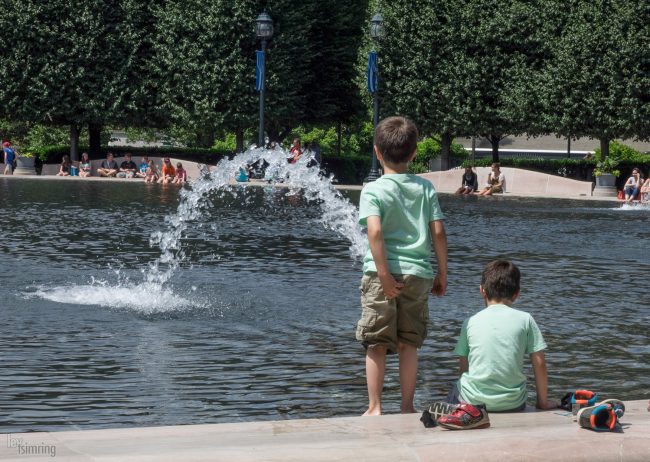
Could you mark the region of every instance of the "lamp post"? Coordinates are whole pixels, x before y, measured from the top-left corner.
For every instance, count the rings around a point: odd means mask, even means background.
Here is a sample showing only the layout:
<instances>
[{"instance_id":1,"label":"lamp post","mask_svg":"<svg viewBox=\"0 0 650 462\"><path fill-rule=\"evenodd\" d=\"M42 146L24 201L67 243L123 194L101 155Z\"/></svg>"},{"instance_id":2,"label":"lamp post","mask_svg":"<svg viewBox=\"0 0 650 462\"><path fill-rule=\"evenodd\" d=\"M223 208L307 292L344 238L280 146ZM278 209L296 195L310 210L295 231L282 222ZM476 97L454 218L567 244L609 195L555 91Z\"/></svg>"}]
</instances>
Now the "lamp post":
<instances>
[{"instance_id":1,"label":"lamp post","mask_svg":"<svg viewBox=\"0 0 650 462\"><path fill-rule=\"evenodd\" d=\"M378 84L379 82L378 55L377 51L370 51L368 67L368 89L373 95L373 124L375 130L378 124L379 112ZM383 27L382 25L383 19L380 13L375 13L370 22L370 37L377 45L383 35ZM380 176L378 166L378 162L373 145L372 154L372 160L371 169L364 182L371 182L377 180Z\"/></svg>"},{"instance_id":2,"label":"lamp post","mask_svg":"<svg viewBox=\"0 0 650 462\"><path fill-rule=\"evenodd\" d=\"M262 12L258 17L256 21L256 35L261 41L261 51L257 51L257 64L256 89L260 92L259 109L259 128L258 147L264 147L264 110L265 88L265 57L267 40L271 39L273 35L273 23L272 19L266 12Z\"/></svg>"}]
</instances>

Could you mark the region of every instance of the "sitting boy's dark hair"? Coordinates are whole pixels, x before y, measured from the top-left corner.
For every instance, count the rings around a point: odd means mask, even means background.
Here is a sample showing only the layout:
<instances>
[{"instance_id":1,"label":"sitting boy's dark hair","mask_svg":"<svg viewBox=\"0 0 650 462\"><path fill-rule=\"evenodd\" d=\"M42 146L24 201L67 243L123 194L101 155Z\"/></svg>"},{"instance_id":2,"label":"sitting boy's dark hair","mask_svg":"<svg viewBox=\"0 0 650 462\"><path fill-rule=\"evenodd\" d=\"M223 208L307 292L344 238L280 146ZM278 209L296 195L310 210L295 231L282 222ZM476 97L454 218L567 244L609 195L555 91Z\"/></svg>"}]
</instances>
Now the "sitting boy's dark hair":
<instances>
[{"instance_id":1,"label":"sitting boy's dark hair","mask_svg":"<svg viewBox=\"0 0 650 462\"><path fill-rule=\"evenodd\" d=\"M418 130L414 123L407 118L394 116L382 120L376 127L374 139L374 143L381 153L385 161L393 163L405 163L417 147Z\"/></svg>"},{"instance_id":2,"label":"sitting boy's dark hair","mask_svg":"<svg viewBox=\"0 0 650 462\"><path fill-rule=\"evenodd\" d=\"M507 300L511 300L520 289L520 271L516 265L509 261L503 260L496 260L487 264L482 274L481 285L486 295L488 300L498 301Z\"/></svg>"}]
</instances>

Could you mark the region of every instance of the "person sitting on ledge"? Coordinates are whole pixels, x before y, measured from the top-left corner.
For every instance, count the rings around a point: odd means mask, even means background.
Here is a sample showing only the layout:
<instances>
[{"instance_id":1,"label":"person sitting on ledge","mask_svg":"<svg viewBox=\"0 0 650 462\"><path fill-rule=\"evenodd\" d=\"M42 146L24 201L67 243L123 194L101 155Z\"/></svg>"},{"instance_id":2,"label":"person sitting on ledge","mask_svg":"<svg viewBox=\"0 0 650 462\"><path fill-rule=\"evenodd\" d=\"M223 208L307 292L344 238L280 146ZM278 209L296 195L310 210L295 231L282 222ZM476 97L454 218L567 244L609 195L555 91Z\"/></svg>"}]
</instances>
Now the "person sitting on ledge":
<instances>
[{"instance_id":1,"label":"person sitting on ledge","mask_svg":"<svg viewBox=\"0 0 650 462\"><path fill-rule=\"evenodd\" d=\"M132 155L129 153L125 153L125 160L121 163L119 171L116 176L120 178L131 178L135 177L135 175L138 169L136 165L132 160Z\"/></svg>"},{"instance_id":2,"label":"person sitting on ledge","mask_svg":"<svg viewBox=\"0 0 650 462\"><path fill-rule=\"evenodd\" d=\"M460 378L452 388L447 399L448 403L468 403L474 405L484 405L489 412L517 412L526 409L526 377L523 372L523 357L529 355L535 378L537 399L536 408L544 410L558 408L558 402L548 400L548 378L544 351L547 347L541 332L532 316L528 313L511 307L520 294L520 271L514 263L504 260L495 260L486 265L481 278L480 292L485 302L486 307L464 321L454 352L459 359Z\"/></svg>"},{"instance_id":3,"label":"person sitting on ledge","mask_svg":"<svg viewBox=\"0 0 650 462\"><path fill-rule=\"evenodd\" d=\"M106 159L102 161L100 168L97 169L98 174L103 177L115 177L119 169L117 164L112 153L108 151Z\"/></svg>"},{"instance_id":4,"label":"person sitting on ledge","mask_svg":"<svg viewBox=\"0 0 650 462\"><path fill-rule=\"evenodd\" d=\"M152 159L150 162L149 160L149 165L146 171L145 182L148 183L155 183L158 181L159 177L157 169L154 161Z\"/></svg>"},{"instance_id":5,"label":"person sitting on ledge","mask_svg":"<svg viewBox=\"0 0 650 462\"><path fill-rule=\"evenodd\" d=\"M462 177L462 181L461 186L456 192L456 194L471 194L478 190L478 181L476 173L472 169L472 167L466 167L465 172Z\"/></svg>"},{"instance_id":6,"label":"person sitting on ledge","mask_svg":"<svg viewBox=\"0 0 650 462\"><path fill-rule=\"evenodd\" d=\"M642 185L640 191L641 195L640 198L641 202L649 202L650 200L650 176Z\"/></svg>"},{"instance_id":7,"label":"person sitting on ledge","mask_svg":"<svg viewBox=\"0 0 650 462\"><path fill-rule=\"evenodd\" d=\"M174 184L178 184L182 185L186 183L187 181L187 172L183 167L181 162L177 162L176 171L174 178L172 182Z\"/></svg>"},{"instance_id":8,"label":"person sitting on ledge","mask_svg":"<svg viewBox=\"0 0 650 462\"><path fill-rule=\"evenodd\" d=\"M491 195L495 193L503 193L505 190L505 176L500 170L500 163L492 163L492 172L488 175L487 186L478 194L483 196L487 195Z\"/></svg>"},{"instance_id":9,"label":"person sitting on ledge","mask_svg":"<svg viewBox=\"0 0 650 462\"><path fill-rule=\"evenodd\" d=\"M79 177L86 178L92 176L92 167L90 162L88 152L83 152L81 158L79 166Z\"/></svg>"},{"instance_id":10,"label":"person sitting on ledge","mask_svg":"<svg viewBox=\"0 0 650 462\"><path fill-rule=\"evenodd\" d=\"M70 176L70 171L71 165L70 158L68 155L64 155L61 162L59 171L56 176Z\"/></svg>"},{"instance_id":11,"label":"person sitting on ledge","mask_svg":"<svg viewBox=\"0 0 650 462\"><path fill-rule=\"evenodd\" d=\"M172 182L176 174L175 168L171 163L170 158L166 157L163 164L161 175L157 183L167 184Z\"/></svg>"},{"instance_id":12,"label":"person sitting on ledge","mask_svg":"<svg viewBox=\"0 0 650 462\"><path fill-rule=\"evenodd\" d=\"M146 178L146 174L147 170L149 167L149 160L147 155L143 155L141 161L141 165L140 163L139 170L136 172L135 176L139 178Z\"/></svg>"},{"instance_id":13,"label":"person sitting on ledge","mask_svg":"<svg viewBox=\"0 0 650 462\"><path fill-rule=\"evenodd\" d=\"M633 168L631 176L629 177L624 186L625 202L630 203L634 200L639 192L642 183L641 181L640 172L638 168Z\"/></svg>"}]
</instances>

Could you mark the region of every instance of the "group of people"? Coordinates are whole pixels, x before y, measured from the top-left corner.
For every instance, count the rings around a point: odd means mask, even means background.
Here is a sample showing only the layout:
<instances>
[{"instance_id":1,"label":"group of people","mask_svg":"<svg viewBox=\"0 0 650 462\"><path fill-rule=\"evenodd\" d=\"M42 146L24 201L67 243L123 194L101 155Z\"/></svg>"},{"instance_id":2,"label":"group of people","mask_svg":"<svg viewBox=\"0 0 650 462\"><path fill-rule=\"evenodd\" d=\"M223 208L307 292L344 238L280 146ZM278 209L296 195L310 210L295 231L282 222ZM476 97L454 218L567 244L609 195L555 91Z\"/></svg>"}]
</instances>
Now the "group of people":
<instances>
[{"instance_id":1,"label":"group of people","mask_svg":"<svg viewBox=\"0 0 650 462\"><path fill-rule=\"evenodd\" d=\"M472 194L476 192L480 195L486 196L496 193L501 193L505 192L506 179L504 174L500 169L500 163L493 163L491 167L491 171L488 175L487 183L482 190L479 190L477 174L473 171L472 167L466 167L462 179L461 187L456 192L456 194L467 195Z\"/></svg>"},{"instance_id":2,"label":"group of people","mask_svg":"<svg viewBox=\"0 0 650 462\"><path fill-rule=\"evenodd\" d=\"M630 204L638 195L641 202L646 202L650 201L650 178L644 180L640 169L635 167L632 171L631 175L626 182L623 189L625 202Z\"/></svg>"},{"instance_id":3,"label":"group of people","mask_svg":"<svg viewBox=\"0 0 650 462\"><path fill-rule=\"evenodd\" d=\"M97 174L102 177L133 178L139 178L144 179L146 183L175 184L184 184L187 180L187 172L183 167L181 162L177 162L176 167L171 163L170 158L164 157L162 168L158 169L153 160L149 160L148 156L142 156L141 162L139 166L133 161L130 153L125 154L125 159L119 166L115 160L113 153L109 152L97 170ZM92 176L92 166L87 152L83 152L77 168L73 165L68 155L64 155L57 176L78 176L83 178Z\"/></svg>"},{"instance_id":4,"label":"group of people","mask_svg":"<svg viewBox=\"0 0 650 462\"><path fill-rule=\"evenodd\" d=\"M377 125L373 149L384 170L384 176L365 186L360 196L359 223L367 228L369 248L363 262L363 276L361 282L361 317L357 324L356 337L366 349L366 372L369 403L365 415L377 415L382 413L381 401L387 354L398 354L399 361L402 413L412 413L418 366L417 352L427 336L428 293L439 296L445 295L447 283L447 238L437 194L430 181L408 173L408 164L416 155L418 132L412 121L402 117L389 117ZM526 407L526 378L522 369L524 356L529 356L534 372L537 395L536 406L541 409L554 409L559 403L548 399L547 371L544 352L547 347L540 330L531 315L511 307L520 294L520 270L511 261L497 260L487 264L481 277L480 292L486 307L464 322L454 351L459 361L459 378L451 387L447 400L437 407L437 424L452 429L482 428L489 425L488 411L520 411ZM489 182L490 193L502 188L505 180L495 163ZM430 260L432 245L436 255L437 271L435 275ZM470 181L468 168L468 184L476 191L476 181Z\"/></svg>"}]
</instances>

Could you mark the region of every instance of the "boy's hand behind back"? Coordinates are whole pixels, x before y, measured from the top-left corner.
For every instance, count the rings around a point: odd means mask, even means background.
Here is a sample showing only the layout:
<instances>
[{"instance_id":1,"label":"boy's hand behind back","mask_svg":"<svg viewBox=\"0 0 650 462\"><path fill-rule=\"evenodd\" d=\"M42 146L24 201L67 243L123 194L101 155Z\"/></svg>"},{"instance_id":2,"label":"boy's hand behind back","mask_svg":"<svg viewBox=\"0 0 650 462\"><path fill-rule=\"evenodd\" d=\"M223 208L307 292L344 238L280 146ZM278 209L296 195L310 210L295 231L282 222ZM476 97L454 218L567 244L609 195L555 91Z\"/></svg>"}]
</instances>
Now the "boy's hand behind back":
<instances>
[{"instance_id":1,"label":"boy's hand behind back","mask_svg":"<svg viewBox=\"0 0 650 462\"><path fill-rule=\"evenodd\" d=\"M404 286L404 284L395 280L393 276L389 272L385 275L379 275L379 278L382 285L383 292L387 299L391 299L396 297L400 294L401 290Z\"/></svg>"},{"instance_id":2,"label":"boy's hand behind back","mask_svg":"<svg viewBox=\"0 0 650 462\"><path fill-rule=\"evenodd\" d=\"M439 274L437 274L434 279L432 288L431 293L439 297L444 296L446 289L447 284L446 277Z\"/></svg>"}]
</instances>

